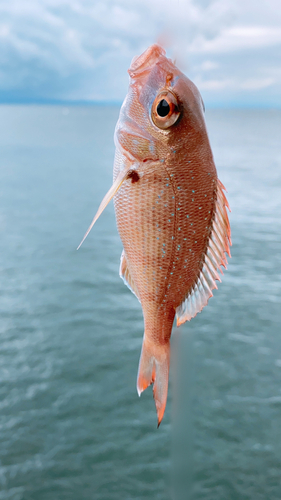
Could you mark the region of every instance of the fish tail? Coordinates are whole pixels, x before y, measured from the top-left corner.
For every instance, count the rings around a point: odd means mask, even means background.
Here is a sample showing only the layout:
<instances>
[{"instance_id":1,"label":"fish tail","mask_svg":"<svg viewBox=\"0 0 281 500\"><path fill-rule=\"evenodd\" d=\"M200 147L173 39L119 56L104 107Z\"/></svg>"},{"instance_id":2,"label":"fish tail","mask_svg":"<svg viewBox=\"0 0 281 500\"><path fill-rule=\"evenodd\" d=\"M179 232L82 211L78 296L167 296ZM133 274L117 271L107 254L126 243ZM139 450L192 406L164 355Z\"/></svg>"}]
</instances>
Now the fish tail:
<instances>
[{"instance_id":1,"label":"fish tail","mask_svg":"<svg viewBox=\"0 0 281 500\"><path fill-rule=\"evenodd\" d=\"M159 345L152 342L144 336L141 355L139 365L137 381L137 389L139 396L147 387L153 383L153 393L158 419L158 428L164 415L166 405L168 390L169 369L170 355L170 341L162 345Z\"/></svg>"}]
</instances>

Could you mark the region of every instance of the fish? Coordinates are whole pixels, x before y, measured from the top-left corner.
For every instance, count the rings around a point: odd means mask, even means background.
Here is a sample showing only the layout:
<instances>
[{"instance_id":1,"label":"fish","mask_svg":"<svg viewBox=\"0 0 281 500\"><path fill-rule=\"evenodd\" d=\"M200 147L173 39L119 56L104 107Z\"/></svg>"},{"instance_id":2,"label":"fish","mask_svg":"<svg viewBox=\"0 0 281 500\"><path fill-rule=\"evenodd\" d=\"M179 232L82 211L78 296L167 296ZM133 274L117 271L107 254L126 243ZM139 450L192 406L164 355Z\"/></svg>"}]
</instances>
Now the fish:
<instances>
[{"instance_id":1,"label":"fish","mask_svg":"<svg viewBox=\"0 0 281 500\"><path fill-rule=\"evenodd\" d=\"M228 215L229 206L225 194L225 188L218 178L204 118L204 104L199 91L193 82L178 69L160 45L154 44L139 56L134 57L128 71L130 79L128 92L122 105L114 136L116 146L113 173L113 184L103 199L95 216L79 247L82 243L109 202L113 197L118 231L123 245L120 266L120 276L141 303L144 320L144 334L137 378L137 390L139 395L153 383L153 393L159 426L163 418L167 402L170 356L170 338L175 317L178 326L192 319L205 307L221 279L219 274L227 265L226 253L230 258L231 233Z\"/></svg>"}]
</instances>

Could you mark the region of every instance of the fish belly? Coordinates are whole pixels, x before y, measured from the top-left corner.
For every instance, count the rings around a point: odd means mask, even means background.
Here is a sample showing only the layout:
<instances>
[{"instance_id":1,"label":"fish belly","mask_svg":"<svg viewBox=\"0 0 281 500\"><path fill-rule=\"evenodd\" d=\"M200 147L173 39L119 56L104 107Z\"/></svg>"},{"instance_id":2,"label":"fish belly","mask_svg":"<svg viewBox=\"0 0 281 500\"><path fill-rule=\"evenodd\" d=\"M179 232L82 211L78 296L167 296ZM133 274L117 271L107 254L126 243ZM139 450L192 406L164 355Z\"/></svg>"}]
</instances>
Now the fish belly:
<instances>
[{"instance_id":1,"label":"fish belly","mask_svg":"<svg viewBox=\"0 0 281 500\"><path fill-rule=\"evenodd\" d=\"M200 272L210 232L214 203L216 184L216 176L207 172L204 177L197 178L195 165L182 165L177 168L160 162L137 164L138 180L130 178L123 183L114 200L118 231L122 240L130 272L139 294L139 298L143 308L146 329L161 330L161 336L166 337L173 321L176 307L181 304L195 282ZM117 153L115 164L115 176L117 175L125 159Z\"/></svg>"}]
</instances>

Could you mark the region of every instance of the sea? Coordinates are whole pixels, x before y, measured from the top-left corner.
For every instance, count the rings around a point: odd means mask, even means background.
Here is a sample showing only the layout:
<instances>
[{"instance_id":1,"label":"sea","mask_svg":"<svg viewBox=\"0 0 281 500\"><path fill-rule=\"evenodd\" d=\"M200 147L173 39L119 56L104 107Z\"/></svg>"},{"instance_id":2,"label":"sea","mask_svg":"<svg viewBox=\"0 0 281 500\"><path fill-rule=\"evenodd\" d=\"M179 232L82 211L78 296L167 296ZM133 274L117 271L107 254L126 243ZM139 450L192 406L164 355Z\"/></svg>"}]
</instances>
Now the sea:
<instances>
[{"instance_id":1,"label":"sea","mask_svg":"<svg viewBox=\"0 0 281 500\"><path fill-rule=\"evenodd\" d=\"M219 177L225 186L231 210L232 258L207 307L190 322L172 331L172 362L167 410L158 430L151 387L139 398L136 391L136 378L143 333L143 319L140 304L118 276L122 246L117 232L112 201L105 210L81 248L76 250L104 195L111 185L114 153L113 134L119 111L117 105L62 106L0 105L0 500L281 500L281 125L281 111L272 109L206 109L206 121Z\"/></svg>"}]
</instances>

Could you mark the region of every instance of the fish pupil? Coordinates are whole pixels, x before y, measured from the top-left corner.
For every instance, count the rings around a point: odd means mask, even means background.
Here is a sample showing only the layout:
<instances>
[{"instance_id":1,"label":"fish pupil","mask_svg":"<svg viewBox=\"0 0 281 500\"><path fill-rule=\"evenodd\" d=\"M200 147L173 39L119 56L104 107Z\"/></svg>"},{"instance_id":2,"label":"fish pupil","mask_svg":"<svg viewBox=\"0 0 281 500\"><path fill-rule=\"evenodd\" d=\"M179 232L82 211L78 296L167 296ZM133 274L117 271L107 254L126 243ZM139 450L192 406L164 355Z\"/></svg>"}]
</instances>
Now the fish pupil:
<instances>
[{"instance_id":1,"label":"fish pupil","mask_svg":"<svg viewBox=\"0 0 281 500\"><path fill-rule=\"evenodd\" d=\"M164 99L163 99L158 103L157 108L157 112L160 117L165 117L169 114L170 110L170 106L168 102Z\"/></svg>"}]
</instances>

